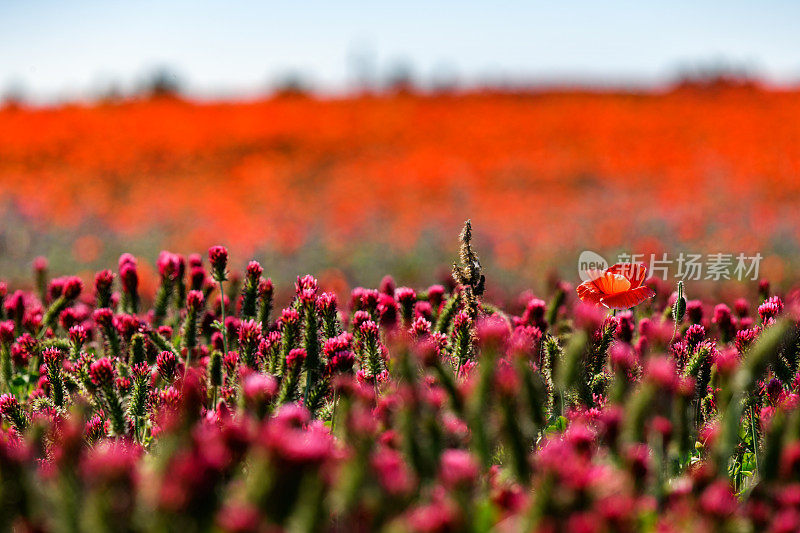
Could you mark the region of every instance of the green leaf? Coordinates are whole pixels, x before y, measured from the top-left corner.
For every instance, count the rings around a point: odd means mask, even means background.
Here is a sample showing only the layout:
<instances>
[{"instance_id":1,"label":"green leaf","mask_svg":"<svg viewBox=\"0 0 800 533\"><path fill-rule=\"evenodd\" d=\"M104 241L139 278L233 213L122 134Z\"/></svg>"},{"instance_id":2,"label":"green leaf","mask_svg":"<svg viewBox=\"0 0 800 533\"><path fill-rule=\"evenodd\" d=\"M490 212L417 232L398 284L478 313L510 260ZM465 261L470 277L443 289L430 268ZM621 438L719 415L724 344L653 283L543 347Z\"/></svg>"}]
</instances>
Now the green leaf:
<instances>
[{"instance_id":1,"label":"green leaf","mask_svg":"<svg viewBox=\"0 0 800 533\"><path fill-rule=\"evenodd\" d=\"M563 416L559 416L544 430L548 433L560 433L565 431L567 426L567 419Z\"/></svg>"},{"instance_id":2,"label":"green leaf","mask_svg":"<svg viewBox=\"0 0 800 533\"><path fill-rule=\"evenodd\" d=\"M497 520L497 511L491 500L485 499L476 504L473 527L474 532L485 532L492 531L493 527Z\"/></svg>"}]
</instances>

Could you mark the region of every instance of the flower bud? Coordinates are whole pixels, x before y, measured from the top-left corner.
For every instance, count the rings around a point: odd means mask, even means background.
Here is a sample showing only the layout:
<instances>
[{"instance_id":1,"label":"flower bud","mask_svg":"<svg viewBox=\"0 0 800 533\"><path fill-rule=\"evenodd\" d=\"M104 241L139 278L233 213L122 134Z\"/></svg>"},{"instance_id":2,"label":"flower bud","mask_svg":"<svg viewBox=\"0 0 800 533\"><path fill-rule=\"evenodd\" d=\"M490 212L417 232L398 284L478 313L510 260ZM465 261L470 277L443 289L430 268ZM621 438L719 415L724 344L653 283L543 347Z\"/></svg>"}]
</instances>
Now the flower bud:
<instances>
[{"instance_id":1,"label":"flower bud","mask_svg":"<svg viewBox=\"0 0 800 533\"><path fill-rule=\"evenodd\" d=\"M672 315L674 320L677 324L681 323L684 317L686 310L687 305L684 296L684 286L683 281L678 281L677 296L675 301L672 307Z\"/></svg>"}]
</instances>

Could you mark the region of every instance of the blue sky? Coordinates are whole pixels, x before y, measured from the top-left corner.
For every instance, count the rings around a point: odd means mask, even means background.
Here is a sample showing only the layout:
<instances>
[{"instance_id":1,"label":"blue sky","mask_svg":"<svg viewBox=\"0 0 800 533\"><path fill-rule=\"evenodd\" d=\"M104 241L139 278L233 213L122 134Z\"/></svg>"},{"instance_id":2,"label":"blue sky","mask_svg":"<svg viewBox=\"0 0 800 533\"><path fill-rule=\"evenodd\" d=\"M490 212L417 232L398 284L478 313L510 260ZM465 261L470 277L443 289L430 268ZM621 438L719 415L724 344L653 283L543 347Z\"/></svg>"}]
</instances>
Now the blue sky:
<instances>
[{"instance_id":1,"label":"blue sky","mask_svg":"<svg viewBox=\"0 0 800 533\"><path fill-rule=\"evenodd\" d=\"M410 65L417 76L425 81L443 73L469 84L485 78L536 81L577 81L601 83L652 83L671 78L679 67L709 65L721 61L753 70L768 80L786 84L800 79L800 2L784 1L625 2L617 0L525 2L407 1L397 3L305 0L301 2L213 1L106 1L0 0L0 90L16 85L40 100L76 97L111 83L130 89L156 66L166 66L177 72L190 91L197 95L255 94L269 86L269 81L298 71L318 88L337 92L352 85L357 57L376 76L385 76L398 62Z\"/></svg>"}]
</instances>

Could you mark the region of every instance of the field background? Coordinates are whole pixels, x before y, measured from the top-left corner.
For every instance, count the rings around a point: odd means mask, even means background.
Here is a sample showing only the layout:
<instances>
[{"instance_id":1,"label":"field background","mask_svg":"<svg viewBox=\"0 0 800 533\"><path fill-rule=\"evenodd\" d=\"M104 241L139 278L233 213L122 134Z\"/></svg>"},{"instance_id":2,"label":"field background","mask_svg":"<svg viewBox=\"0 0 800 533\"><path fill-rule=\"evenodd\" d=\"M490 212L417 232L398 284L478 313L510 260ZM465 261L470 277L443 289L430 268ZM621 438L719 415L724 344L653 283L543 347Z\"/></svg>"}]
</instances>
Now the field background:
<instances>
[{"instance_id":1,"label":"field background","mask_svg":"<svg viewBox=\"0 0 800 533\"><path fill-rule=\"evenodd\" d=\"M464 220L471 217L492 287L541 286L553 272L576 281L578 253L588 248L611 256L617 252L761 252L763 273L777 283L785 282L798 257L800 213L800 90L770 88L753 83L719 82L640 91L553 89L522 92L484 91L419 94L407 91L336 98L285 95L250 101L196 102L172 96L102 101L34 108L9 103L0 110L0 278L25 279L34 256L46 255L56 273L113 267L120 252L131 251L151 265L160 249L189 253L220 242L231 247L236 267L255 257L275 279L286 282L299 272L310 272L339 285L374 284L388 271L405 283L428 284L442 276L455 253L455 238Z\"/></svg>"}]
</instances>

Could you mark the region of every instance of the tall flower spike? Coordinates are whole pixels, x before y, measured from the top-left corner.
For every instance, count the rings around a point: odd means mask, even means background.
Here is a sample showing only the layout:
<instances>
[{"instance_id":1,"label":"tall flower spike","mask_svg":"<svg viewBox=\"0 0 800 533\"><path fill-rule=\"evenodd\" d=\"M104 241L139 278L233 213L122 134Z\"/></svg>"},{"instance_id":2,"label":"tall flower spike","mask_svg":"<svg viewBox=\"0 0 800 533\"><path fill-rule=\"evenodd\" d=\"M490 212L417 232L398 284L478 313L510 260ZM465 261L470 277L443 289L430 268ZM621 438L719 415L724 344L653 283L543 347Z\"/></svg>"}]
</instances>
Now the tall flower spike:
<instances>
[{"instance_id":1,"label":"tall flower spike","mask_svg":"<svg viewBox=\"0 0 800 533\"><path fill-rule=\"evenodd\" d=\"M306 351L301 348L294 348L287 354L285 362L285 374L281 382L281 387L277 401L278 405L288 402L293 401L298 393L299 377L306 358Z\"/></svg>"},{"instance_id":2,"label":"tall flower spike","mask_svg":"<svg viewBox=\"0 0 800 533\"><path fill-rule=\"evenodd\" d=\"M176 285L175 309L179 311L182 304L185 301L187 289L186 284L186 262L184 256L179 254L174 254L174 257L177 264L177 269L175 277Z\"/></svg>"},{"instance_id":3,"label":"tall flower spike","mask_svg":"<svg viewBox=\"0 0 800 533\"><path fill-rule=\"evenodd\" d=\"M45 335L47 328L55 328L58 317L81 293L83 288L83 283L81 279L75 276L69 276L61 280L59 294L55 300L51 303L42 319L42 329L40 333L40 338Z\"/></svg>"},{"instance_id":4,"label":"tall flower spike","mask_svg":"<svg viewBox=\"0 0 800 533\"><path fill-rule=\"evenodd\" d=\"M208 253L209 259L211 266L212 277L218 282L223 282L227 280L227 276L228 250L223 246L216 245L209 248Z\"/></svg>"},{"instance_id":5,"label":"tall flower spike","mask_svg":"<svg viewBox=\"0 0 800 533\"><path fill-rule=\"evenodd\" d=\"M209 383L213 390L212 407L215 407L216 403L216 398L217 388L222 385L222 353L215 349L211 354L208 366L208 373Z\"/></svg>"},{"instance_id":6,"label":"tall flower spike","mask_svg":"<svg viewBox=\"0 0 800 533\"><path fill-rule=\"evenodd\" d=\"M110 359L105 356L90 364L89 371L89 376L92 382L99 392L99 398L102 402L110 417L115 434L120 436L127 433L127 427L124 414L120 400L114 385L115 379L115 372L114 367Z\"/></svg>"},{"instance_id":7,"label":"tall flower spike","mask_svg":"<svg viewBox=\"0 0 800 533\"><path fill-rule=\"evenodd\" d=\"M381 281L379 287L379 292L388 295L394 295L396 288L395 279L390 275L386 275Z\"/></svg>"},{"instance_id":8,"label":"tall flower spike","mask_svg":"<svg viewBox=\"0 0 800 533\"><path fill-rule=\"evenodd\" d=\"M671 311L674 323L673 341L677 334L678 328L684 317L687 307L686 299L684 297L684 285L682 280L678 281L677 290L677 295Z\"/></svg>"},{"instance_id":9,"label":"tall flower spike","mask_svg":"<svg viewBox=\"0 0 800 533\"><path fill-rule=\"evenodd\" d=\"M42 358L47 368L47 374L50 385L51 395L53 402L56 407L62 407L64 398L64 388L61 373L63 354L58 348L46 348L42 354Z\"/></svg>"},{"instance_id":10,"label":"tall flower spike","mask_svg":"<svg viewBox=\"0 0 800 533\"><path fill-rule=\"evenodd\" d=\"M6 318L5 302L8 292L8 288L6 283L0 280L0 321Z\"/></svg>"},{"instance_id":11,"label":"tall flower spike","mask_svg":"<svg viewBox=\"0 0 800 533\"><path fill-rule=\"evenodd\" d=\"M415 291L408 287L400 287L395 292L395 297L400 305L403 321L403 326L406 330L409 328L414 317L413 315L414 305L418 299Z\"/></svg>"},{"instance_id":12,"label":"tall flower spike","mask_svg":"<svg viewBox=\"0 0 800 533\"><path fill-rule=\"evenodd\" d=\"M196 346L197 338L197 322L199 314L203 307L204 303L204 297L202 292L195 290L188 291L186 302L186 317L183 325L182 334L182 346L188 350L192 350Z\"/></svg>"},{"instance_id":13,"label":"tall flower spike","mask_svg":"<svg viewBox=\"0 0 800 533\"><path fill-rule=\"evenodd\" d=\"M245 279L242 291L241 316L242 320L247 319L255 318L257 310L256 308L258 292L263 271L263 269L257 261L251 261L247 266Z\"/></svg>"},{"instance_id":14,"label":"tall flower spike","mask_svg":"<svg viewBox=\"0 0 800 533\"><path fill-rule=\"evenodd\" d=\"M477 319L479 302L478 298L483 295L485 288L485 277L482 273L482 267L477 255L473 250L471 245L472 237L472 232L471 221L467 220L459 237L460 243L460 251L459 253L460 263L454 263L452 271L453 277L463 288L463 293L464 301L467 306L470 316L473 320Z\"/></svg>"},{"instance_id":15,"label":"tall flower spike","mask_svg":"<svg viewBox=\"0 0 800 533\"><path fill-rule=\"evenodd\" d=\"M266 335L269 329L273 304L274 287L271 278L260 280L258 288L258 315L257 319L261 326L263 335Z\"/></svg>"},{"instance_id":16,"label":"tall flower spike","mask_svg":"<svg viewBox=\"0 0 800 533\"><path fill-rule=\"evenodd\" d=\"M39 256L34 259L33 263L33 267L36 286L39 293L40 300L44 306L46 302L47 292L47 276L48 262L45 257Z\"/></svg>"},{"instance_id":17,"label":"tall flower spike","mask_svg":"<svg viewBox=\"0 0 800 533\"><path fill-rule=\"evenodd\" d=\"M225 247L217 245L209 248L208 253L212 271L212 276L219 285L221 302L221 321L222 327L221 331L223 339L223 349L226 354L228 349L227 335L225 329L226 320L225 315L225 294L223 284L227 279L227 272L228 252Z\"/></svg>"},{"instance_id":18,"label":"tall flower spike","mask_svg":"<svg viewBox=\"0 0 800 533\"><path fill-rule=\"evenodd\" d=\"M200 265L195 266L191 266L189 276L189 288L192 290L202 290L206 282L207 277L205 269Z\"/></svg>"},{"instance_id":19,"label":"tall flower spike","mask_svg":"<svg viewBox=\"0 0 800 533\"><path fill-rule=\"evenodd\" d=\"M106 341L105 347L110 355L117 356L120 351L120 339L116 324L117 321L112 310L108 308L100 308L93 311L93 318L95 322L101 329Z\"/></svg>"},{"instance_id":20,"label":"tall flower spike","mask_svg":"<svg viewBox=\"0 0 800 533\"><path fill-rule=\"evenodd\" d=\"M468 360L473 356L476 337L472 320L465 311L458 312L453 320L452 354L458 363L458 369Z\"/></svg>"},{"instance_id":21,"label":"tall flower spike","mask_svg":"<svg viewBox=\"0 0 800 533\"><path fill-rule=\"evenodd\" d=\"M296 309L290 308L283 309L279 323L281 335L281 348L280 355L273 368L269 369L271 373L282 376L286 369L286 360L290 351L296 347L296 342L299 336L300 322L300 316Z\"/></svg>"},{"instance_id":22,"label":"tall flower spike","mask_svg":"<svg viewBox=\"0 0 800 533\"><path fill-rule=\"evenodd\" d=\"M95 288L95 299L97 308L111 307L112 287L115 275L112 271L107 269L99 272L95 276L94 282Z\"/></svg>"},{"instance_id":23,"label":"tall flower spike","mask_svg":"<svg viewBox=\"0 0 800 533\"><path fill-rule=\"evenodd\" d=\"M317 299L316 305L323 322L322 326L324 337L329 338L333 337L341 333L341 327L339 323L337 307L337 298L335 293L331 292L323 292Z\"/></svg>"},{"instance_id":24,"label":"tall flower spike","mask_svg":"<svg viewBox=\"0 0 800 533\"><path fill-rule=\"evenodd\" d=\"M681 323L685 314L686 310L686 300L684 297L684 285L683 281L678 281L677 290L677 296L672 308L672 312L673 318L676 324Z\"/></svg>"},{"instance_id":25,"label":"tall flower spike","mask_svg":"<svg viewBox=\"0 0 800 533\"><path fill-rule=\"evenodd\" d=\"M437 284L429 287L427 291L427 296L430 303L433 309L435 315L437 315L440 307L444 299L445 289L442 285Z\"/></svg>"},{"instance_id":26,"label":"tall flower spike","mask_svg":"<svg viewBox=\"0 0 800 533\"><path fill-rule=\"evenodd\" d=\"M397 325L397 321L399 312L397 303L393 296L381 293L379 297L379 302L377 308L378 316L380 325L388 330L393 330Z\"/></svg>"},{"instance_id":27,"label":"tall flower spike","mask_svg":"<svg viewBox=\"0 0 800 533\"><path fill-rule=\"evenodd\" d=\"M130 254L124 253L119 260L119 272L122 289L122 308L124 312L134 313L138 313L139 301L138 288L139 282L137 264L136 259Z\"/></svg>"},{"instance_id":28,"label":"tall flower spike","mask_svg":"<svg viewBox=\"0 0 800 533\"><path fill-rule=\"evenodd\" d=\"M11 346L14 340L14 331L15 327L14 322L9 320L0 322L0 387L4 390L11 390L11 382L13 374L13 370L11 358Z\"/></svg>"},{"instance_id":29,"label":"tall flower spike","mask_svg":"<svg viewBox=\"0 0 800 533\"><path fill-rule=\"evenodd\" d=\"M319 334L319 324L317 308L317 280L308 274L302 278L298 278L297 286L300 299L304 307L303 344L305 355L306 380L304 394L305 403L307 408L311 408L309 394L313 386L315 386L322 370L322 362L320 358L321 348Z\"/></svg>"},{"instance_id":30,"label":"tall flower spike","mask_svg":"<svg viewBox=\"0 0 800 533\"><path fill-rule=\"evenodd\" d=\"M11 422L17 430L21 432L28 426L29 422L28 417L22 409L17 398L10 394L3 394L0 398L0 414Z\"/></svg>"},{"instance_id":31,"label":"tall flower spike","mask_svg":"<svg viewBox=\"0 0 800 533\"><path fill-rule=\"evenodd\" d=\"M261 332L259 324L253 320L243 320L239 326L238 337L244 364L251 369L258 370L256 357L256 353L261 337Z\"/></svg>"},{"instance_id":32,"label":"tall flower spike","mask_svg":"<svg viewBox=\"0 0 800 533\"><path fill-rule=\"evenodd\" d=\"M178 256L168 251L164 250L159 255L157 262L157 267L160 278L160 284L156 294L153 310L153 324L157 326L161 324L166 315L170 300L175 290L176 281L180 265L180 261Z\"/></svg>"},{"instance_id":33,"label":"tall flower spike","mask_svg":"<svg viewBox=\"0 0 800 533\"><path fill-rule=\"evenodd\" d=\"M142 440L143 426L146 415L147 399L149 393L150 377L150 366L146 363L142 362L131 366L131 373L133 381L128 407L128 415L134 423L134 436L138 442Z\"/></svg>"}]
</instances>

